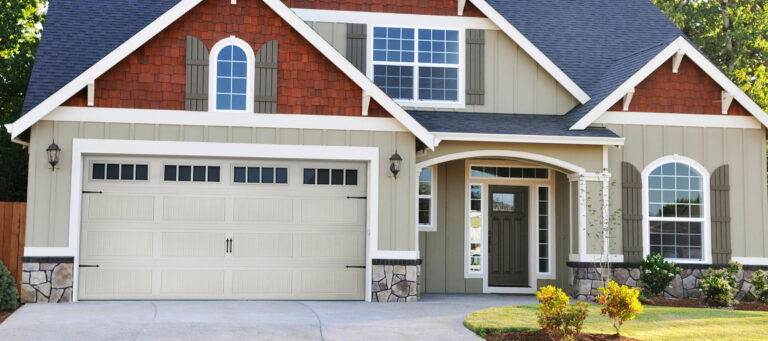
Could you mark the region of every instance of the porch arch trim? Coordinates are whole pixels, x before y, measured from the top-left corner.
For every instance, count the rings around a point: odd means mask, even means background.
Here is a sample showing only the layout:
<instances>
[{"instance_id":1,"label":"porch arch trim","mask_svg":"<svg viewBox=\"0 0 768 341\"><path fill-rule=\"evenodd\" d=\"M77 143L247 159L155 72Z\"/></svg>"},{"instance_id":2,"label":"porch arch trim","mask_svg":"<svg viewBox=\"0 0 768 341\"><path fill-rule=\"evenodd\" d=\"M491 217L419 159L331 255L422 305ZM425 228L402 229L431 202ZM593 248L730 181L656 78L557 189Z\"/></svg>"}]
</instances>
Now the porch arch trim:
<instances>
[{"instance_id":1,"label":"porch arch trim","mask_svg":"<svg viewBox=\"0 0 768 341\"><path fill-rule=\"evenodd\" d=\"M519 151L503 150L479 150L475 151L469 151L449 154L433 158L416 164L416 170L421 169L445 162L469 158L484 157L507 157L523 159L545 163L553 166L562 168L577 174L582 174L587 173L585 169L574 164L552 157L544 155Z\"/></svg>"}]
</instances>

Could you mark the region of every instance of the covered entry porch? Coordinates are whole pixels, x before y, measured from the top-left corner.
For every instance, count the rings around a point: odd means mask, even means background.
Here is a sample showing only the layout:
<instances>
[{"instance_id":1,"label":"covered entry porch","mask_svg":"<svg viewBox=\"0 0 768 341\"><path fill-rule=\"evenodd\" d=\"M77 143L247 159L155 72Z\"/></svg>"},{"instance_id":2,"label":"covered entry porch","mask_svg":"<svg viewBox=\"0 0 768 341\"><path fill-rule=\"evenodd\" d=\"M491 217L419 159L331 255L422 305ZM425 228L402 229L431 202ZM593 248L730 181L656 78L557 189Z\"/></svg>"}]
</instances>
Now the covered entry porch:
<instances>
[{"instance_id":1,"label":"covered entry porch","mask_svg":"<svg viewBox=\"0 0 768 341\"><path fill-rule=\"evenodd\" d=\"M569 290L573 280L567 262L585 262L599 260L604 253L617 254L622 245L611 245L610 240L620 240L620 230L611 235L604 233L603 218L610 210L608 197L611 175L605 171L605 154L608 147L600 145L488 143L445 141L434 151L426 151L417 155L419 250L423 263L421 269L421 288L424 293L534 293L540 286L550 284Z\"/></svg>"}]
</instances>

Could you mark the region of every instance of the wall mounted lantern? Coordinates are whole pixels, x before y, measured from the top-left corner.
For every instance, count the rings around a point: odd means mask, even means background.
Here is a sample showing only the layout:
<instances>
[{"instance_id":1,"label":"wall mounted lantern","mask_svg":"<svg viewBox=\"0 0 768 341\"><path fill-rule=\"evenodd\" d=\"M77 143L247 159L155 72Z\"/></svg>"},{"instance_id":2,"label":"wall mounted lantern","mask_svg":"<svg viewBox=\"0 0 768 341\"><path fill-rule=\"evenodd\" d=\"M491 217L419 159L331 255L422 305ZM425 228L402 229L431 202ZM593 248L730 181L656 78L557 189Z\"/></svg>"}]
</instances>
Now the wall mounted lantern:
<instances>
[{"instance_id":1,"label":"wall mounted lantern","mask_svg":"<svg viewBox=\"0 0 768 341\"><path fill-rule=\"evenodd\" d=\"M55 142L56 141L52 141L52 144L46 149L48 156L48 161L51 166L53 171L55 171L55 166L59 163L60 157L60 153L61 149L60 148Z\"/></svg>"},{"instance_id":2,"label":"wall mounted lantern","mask_svg":"<svg viewBox=\"0 0 768 341\"><path fill-rule=\"evenodd\" d=\"M401 168L401 164L403 160L401 156L396 152L389 158L390 164L390 170L392 173L395 179L397 178L397 174L400 172Z\"/></svg>"}]
</instances>

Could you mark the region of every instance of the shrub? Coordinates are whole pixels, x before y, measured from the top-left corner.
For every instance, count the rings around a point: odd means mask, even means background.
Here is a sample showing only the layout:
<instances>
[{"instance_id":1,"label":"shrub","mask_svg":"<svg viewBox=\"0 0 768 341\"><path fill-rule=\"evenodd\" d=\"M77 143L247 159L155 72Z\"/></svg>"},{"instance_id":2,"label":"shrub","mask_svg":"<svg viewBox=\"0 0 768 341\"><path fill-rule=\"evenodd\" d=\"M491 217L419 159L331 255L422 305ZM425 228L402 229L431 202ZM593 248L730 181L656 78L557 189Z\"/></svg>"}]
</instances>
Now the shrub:
<instances>
[{"instance_id":1,"label":"shrub","mask_svg":"<svg viewBox=\"0 0 768 341\"><path fill-rule=\"evenodd\" d=\"M738 282L735 275L742 270L742 265L736 262L731 262L730 268L714 270L710 268L707 274L701 279L701 288L705 299L708 304L722 306L731 306L734 300L734 296L738 291Z\"/></svg>"},{"instance_id":2,"label":"shrub","mask_svg":"<svg viewBox=\"0 0 768 341\"><path fill-rule=\"evenodd\" d=\"M642 262L640 269L641 270L640 279L643 284L644 292L651 296L657 296L661 294L665 288L667 288L674 278L681 273L681 269L675 266L675 264L671 262L667 262L661 254L655 253L653 254L649 254Z\"/></svg>"},{"instance_id":3,"label":"shrub","mask_svg":"<svg viewBox=\"0 0 768 341\"><path fill-rule=\"evenodd\" d=\"M764 273L761 269L755 272L754 277L752 281L753 287L754 285L755 291L756 299L761 302L768 303L768 274Z\"/></svg>"},{"instance_id":4,"label":"shrub","mask_svg":"<svg viewBox=\"0 0 768 341\"><path fill-rule=\"evenodd\" d=\"M19 297L15 279L11 274L7 267L0 260L0 311L5 310L12 310L17 308L19 304Z\"/></svg>"},{"instance_id":5,"label":"shrub","mask_svg":"<svg viewBox=\"0 0 768 341\"><path fill-rule=\"evenodd\" d=\"M635 318L637 314L642 313L643 307L639 300L640 291L635 288L630 288L625 285L619 286L616 282L609 280L604 288L599 288L600 294L597 298L597 302L603 306L601 311L603 315L608 315L617 333L620 334L620 329L624 323Z\"/></svg>"},{"instance_id":6,"label":"shrub","mask_svg":"<svg viewBox=\"0 0 768 341\"><path fill-rule=\"evenodd\" d=\"M580 333L588 312L588 305L584 302L579 302L574 305L569 305L569 297L560 289L553 286L541 287L537 293L537 297L540 303L539 310L537 314L537 321L543 330L547 331L551 335L557 340L575 340Z\"/></svg>"}]
</instances>

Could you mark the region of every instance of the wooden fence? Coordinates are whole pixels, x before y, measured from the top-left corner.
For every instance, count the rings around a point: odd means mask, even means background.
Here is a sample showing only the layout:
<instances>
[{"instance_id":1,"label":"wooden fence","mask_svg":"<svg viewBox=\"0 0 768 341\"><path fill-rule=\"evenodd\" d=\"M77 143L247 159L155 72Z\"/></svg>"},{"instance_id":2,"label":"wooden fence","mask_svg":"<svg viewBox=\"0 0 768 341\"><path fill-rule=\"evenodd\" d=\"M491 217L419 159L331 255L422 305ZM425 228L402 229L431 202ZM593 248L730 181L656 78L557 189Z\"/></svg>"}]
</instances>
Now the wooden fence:
<instances>
[{"instance_id":1,"label":"wooden fence","mask_svg":"<svg viewBox=\"0 0 768 341\"><path fill-rule=\"evenodd\" d=\"M22 264L20 259L23 255L25 237L26 215L26 203L20 202L0 202L0 260L7 266L19 285L22 273Z\"/></svg>"}]
</instances>

